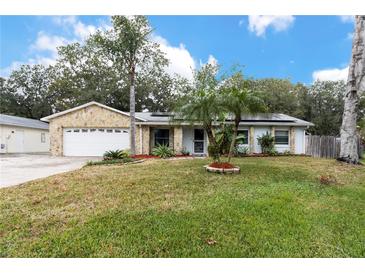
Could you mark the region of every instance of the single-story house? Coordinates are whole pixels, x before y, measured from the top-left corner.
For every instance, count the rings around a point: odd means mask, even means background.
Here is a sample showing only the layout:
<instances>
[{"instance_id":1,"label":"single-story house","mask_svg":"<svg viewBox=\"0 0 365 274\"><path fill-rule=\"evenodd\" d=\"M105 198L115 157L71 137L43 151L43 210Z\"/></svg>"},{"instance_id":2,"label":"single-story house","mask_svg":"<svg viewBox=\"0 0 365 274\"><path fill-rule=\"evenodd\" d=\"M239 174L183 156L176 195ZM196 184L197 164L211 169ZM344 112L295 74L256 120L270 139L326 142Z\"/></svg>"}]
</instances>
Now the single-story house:
<instances>
[{"instance_id":1,"label":"single-story house","mask_svg":"<svg viewBox=\"0 0 365 274\"><path fill-rule=\"evenodd\" d=\"M90 102L40 119L49 123L50 137L50 150L52 155L59 156L101 156L106 150L128 149L130 144L130 135L129 131L130 121L129 113L118 110L96 102ZM136 112L136 154L150 154L153 148L159 144L166 144L173 148L177 154L184 150L194 155L207 155L208 140L206 134L199 124L191 125L191 123L182 121L178 123L171 123L171 114L166 113ZM249 115L242 117L239 130L246 136L244 146L248 147L250 153L260 153L261 149L256 138L269 131L275 138L275 148L280 152L289 151L296 154L301 154L305 152L305 129L314 124L283 114L260 114L258 115Z\"/></svg>"},{"instance_id":2,"label":"single-story house","mask_svg":"<svg viewBox=\"0 0 365 274\"><path fill-rule=\"evenodd\" d=\"M15 116L0 114L0 153L28 153L49 152L50 146L48 123L33 119L26 118Z\"/></svg>"}]
</instances>

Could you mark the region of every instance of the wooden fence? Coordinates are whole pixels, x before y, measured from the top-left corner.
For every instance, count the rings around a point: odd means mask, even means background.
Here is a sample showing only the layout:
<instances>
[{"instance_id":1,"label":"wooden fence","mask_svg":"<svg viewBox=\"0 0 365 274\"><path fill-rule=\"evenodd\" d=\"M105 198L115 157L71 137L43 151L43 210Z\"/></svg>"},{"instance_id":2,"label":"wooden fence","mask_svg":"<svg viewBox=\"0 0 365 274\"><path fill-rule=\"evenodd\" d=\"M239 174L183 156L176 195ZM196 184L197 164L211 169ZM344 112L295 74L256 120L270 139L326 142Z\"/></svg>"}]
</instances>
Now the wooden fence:
<instances>
[{"instance_id":1,"label":"wooden fence","mask_svg":"<svg viewBox=\"0 0 365 274\"><path fill-rule=\"evenodd\" d=\"M306 145L305 149L306 155L310 155L314 157L329 158L338 158L340 153L340 137L330 136L307 135L309 136L306 136ZM359 155L361 158L362 152L363 154L363 149L361 145L360 138L358 138L358 145Z\"/></svg>"}]
</instances>

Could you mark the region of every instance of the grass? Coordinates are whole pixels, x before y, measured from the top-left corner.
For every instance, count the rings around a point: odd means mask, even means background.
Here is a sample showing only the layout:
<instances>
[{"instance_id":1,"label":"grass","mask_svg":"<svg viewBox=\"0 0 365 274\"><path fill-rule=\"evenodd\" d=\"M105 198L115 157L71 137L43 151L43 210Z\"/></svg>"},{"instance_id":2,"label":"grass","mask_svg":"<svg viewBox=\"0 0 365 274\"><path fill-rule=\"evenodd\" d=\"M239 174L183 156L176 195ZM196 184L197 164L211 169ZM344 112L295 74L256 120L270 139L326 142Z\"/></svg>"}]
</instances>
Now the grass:
<instances>
[{"instance_id":1,"label":"grass","mask_svg":"<svg viewBox=\"0 0 365 274\"><path fill-rule=\"evenodd\" d=\"M53 176L17 187L0 189L0 257L7 257L365 257L365 166L351 166L331 160L317 159L305 157L234 158L233 163L241 167L241 175L210 174L201 167L209 161L205 159L183 160L151 160L135 165L89 166L80 170ZM329 174L336 178L337 184L328 186L319 184L319 176Z\"/></svg>"},{"instance_id":2,"label":"grass","mask_svg":"<svg viewBox=\"0 0 365 274\"><path fill-rule=\"evenodd\" d=\"M105 165L108 165L123 164L135 162L137 160L130 158L124 158L122 159L111 159L107 160L93 161L88 161L86 164L86 166Z\"/></svg>"}]
</instances>

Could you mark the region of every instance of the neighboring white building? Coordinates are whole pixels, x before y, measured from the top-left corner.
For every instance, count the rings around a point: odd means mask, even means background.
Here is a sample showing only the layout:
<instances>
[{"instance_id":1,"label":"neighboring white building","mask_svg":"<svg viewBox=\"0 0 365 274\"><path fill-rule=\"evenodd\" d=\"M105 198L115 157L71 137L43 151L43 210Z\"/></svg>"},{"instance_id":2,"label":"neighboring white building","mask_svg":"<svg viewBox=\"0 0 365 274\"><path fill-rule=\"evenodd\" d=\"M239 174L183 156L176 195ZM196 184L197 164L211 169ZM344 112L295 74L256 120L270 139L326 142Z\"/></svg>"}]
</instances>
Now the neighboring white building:
<instances>
[{"instance_id":1,"label":"neighboring white building","mask_svg":"<svg viewBox=\"0 0 365 274\"><path fill-rule=\"evenodd\" d=\"M49 152L50 144L49 136L48 123L43 122L38 120L14 116L8 115L0 114L0 153L28 153L45 152Z\"/></svg>"}]
</instances>

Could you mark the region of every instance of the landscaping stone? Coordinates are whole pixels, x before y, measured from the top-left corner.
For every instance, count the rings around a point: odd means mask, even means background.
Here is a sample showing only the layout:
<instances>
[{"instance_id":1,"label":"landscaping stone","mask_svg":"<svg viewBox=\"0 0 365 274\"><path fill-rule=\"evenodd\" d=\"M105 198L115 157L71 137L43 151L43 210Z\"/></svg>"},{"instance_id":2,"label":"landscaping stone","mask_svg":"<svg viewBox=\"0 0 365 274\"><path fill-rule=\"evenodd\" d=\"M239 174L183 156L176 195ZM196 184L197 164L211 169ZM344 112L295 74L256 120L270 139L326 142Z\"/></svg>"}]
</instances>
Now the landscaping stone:
<instances>
[{"instance_id":1,"label":"landscaping stone","mask_svg":"<svg viewBox=\"0 0 365 274\"><path fill-rule=\"evenodd\" d=\"M205 168L207 172L220 173L228 173L235 174L240 173L240 168L237 166L236 166L232 168L220 168L210 167L209 165L205 165L204 168Z\"/></svg>"}]
</instances>

